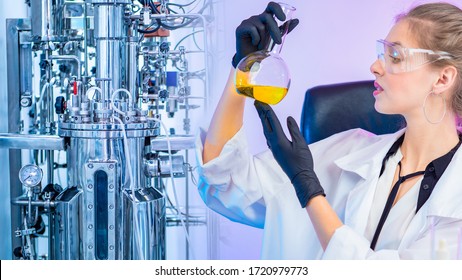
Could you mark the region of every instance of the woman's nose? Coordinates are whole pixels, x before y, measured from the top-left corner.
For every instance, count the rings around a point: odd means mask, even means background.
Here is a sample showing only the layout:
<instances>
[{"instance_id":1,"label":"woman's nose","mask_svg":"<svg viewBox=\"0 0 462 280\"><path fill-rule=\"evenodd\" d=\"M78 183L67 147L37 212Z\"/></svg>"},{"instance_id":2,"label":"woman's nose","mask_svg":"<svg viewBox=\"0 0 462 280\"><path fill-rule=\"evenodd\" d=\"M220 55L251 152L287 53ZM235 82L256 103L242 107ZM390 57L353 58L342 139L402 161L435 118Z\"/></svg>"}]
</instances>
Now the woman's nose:
<instances>
[{"instance_id":1,"label":"woman's nose","mask_svg":"<svg viewBox=\"0 0 462 280\"><path fill-rule=\"evenodd\" d=\"M384 68L382 62L381 63L380 59L376 59L374 63L370 66L370 72L376 76L382 76L384 73Z\"/></svg>"}]
</instances>

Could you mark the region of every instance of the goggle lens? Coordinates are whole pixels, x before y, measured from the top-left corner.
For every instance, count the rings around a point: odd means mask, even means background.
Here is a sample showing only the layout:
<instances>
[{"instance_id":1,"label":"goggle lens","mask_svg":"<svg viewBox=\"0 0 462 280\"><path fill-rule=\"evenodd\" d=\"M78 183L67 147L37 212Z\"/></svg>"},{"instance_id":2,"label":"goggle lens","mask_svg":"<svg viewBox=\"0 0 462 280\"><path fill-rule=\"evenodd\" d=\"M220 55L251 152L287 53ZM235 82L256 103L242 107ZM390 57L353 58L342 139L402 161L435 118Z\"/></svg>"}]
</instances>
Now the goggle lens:
<instances>
[{"instance_id":1,"label":"goggle lens","mask_svg":"<svg viewBox=\"0 0 462 280\"><path fill-rule=\"evenodd\" d=\"M424 65L443 59L451 59L451 54L444 52L436 52L431 50L421 49L407 48L382 40L378 40L376 45L378 59L381 61L382 65L388 73L397 73L414 71Z\"/></svg>"}]
</instances>

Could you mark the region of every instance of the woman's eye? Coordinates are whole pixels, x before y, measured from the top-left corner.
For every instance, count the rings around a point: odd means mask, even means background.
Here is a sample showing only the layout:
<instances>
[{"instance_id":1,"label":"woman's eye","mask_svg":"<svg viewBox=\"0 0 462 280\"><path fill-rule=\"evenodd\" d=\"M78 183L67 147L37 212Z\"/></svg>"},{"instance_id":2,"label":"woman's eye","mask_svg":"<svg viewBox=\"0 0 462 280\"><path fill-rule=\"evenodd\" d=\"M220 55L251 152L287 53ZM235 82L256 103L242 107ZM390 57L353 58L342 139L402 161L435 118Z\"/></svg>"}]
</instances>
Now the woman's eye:
<instances>
[{"instance_id":1,"label":"woman's eye","mask_svg":"<svg viewBox=\"0 0 462 280\"><path fill-rule=\"evenodd\" d=\"M399 56L389 55L390 61L393 63L401 63L402 61L400 57Z\"/></svg>"}]
</instances>

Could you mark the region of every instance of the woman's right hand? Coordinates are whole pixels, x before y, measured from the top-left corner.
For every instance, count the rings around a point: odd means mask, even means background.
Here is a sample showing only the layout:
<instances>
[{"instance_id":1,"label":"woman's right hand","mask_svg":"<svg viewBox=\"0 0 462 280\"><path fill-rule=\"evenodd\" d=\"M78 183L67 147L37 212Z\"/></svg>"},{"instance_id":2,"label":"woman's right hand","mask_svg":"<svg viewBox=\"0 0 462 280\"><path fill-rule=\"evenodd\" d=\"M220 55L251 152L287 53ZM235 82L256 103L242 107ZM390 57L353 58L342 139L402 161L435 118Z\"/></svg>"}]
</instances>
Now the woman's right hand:
<instances>
[{"instance_id":1,"label":"woman's right hand","mask_svg":"<svg viewBox=\"0 0 462 280\"><path fill-rule=\"evenodd\" d=\"M245 96L237 94L234 82L234 74L235 70L231 69L229 77L223 93L217 106L209 127L205 141L202 156L204 164L219 156L225 144L239 131L243 124L243 119L245 103ZM271 37L275 42L281 43L281 35L279 29L273 15L279 19L285 20L285 15L278 3L270 2L265 10L262 14L251 17L240 24L236 30L236 53L233 59L233 66L236 67L240 60L249 54L258 50L264 49ZM292 19L289 24L288 31L289 32L298 25L298 19Z\"/></svg>"},{"instance_id":2,"label":"woman's right hand","mask_svg":"<svg viewBox=\"0 0 462 280\"><path fill-rule=\"evenodd\" d=\"M269 42L271 37L277 45L282 42L281 32L273 16L282 21L286 19L286 17L280 5L274 2L269 2L264 12L258 15L255 15L243 21L236 29L236 53L233 58L232 64L235 69L241 59L253 52L264 49ZM299 23L298 19L294 19L290 21L288 32L294 29Z\"/></svg>"}]
</instances>

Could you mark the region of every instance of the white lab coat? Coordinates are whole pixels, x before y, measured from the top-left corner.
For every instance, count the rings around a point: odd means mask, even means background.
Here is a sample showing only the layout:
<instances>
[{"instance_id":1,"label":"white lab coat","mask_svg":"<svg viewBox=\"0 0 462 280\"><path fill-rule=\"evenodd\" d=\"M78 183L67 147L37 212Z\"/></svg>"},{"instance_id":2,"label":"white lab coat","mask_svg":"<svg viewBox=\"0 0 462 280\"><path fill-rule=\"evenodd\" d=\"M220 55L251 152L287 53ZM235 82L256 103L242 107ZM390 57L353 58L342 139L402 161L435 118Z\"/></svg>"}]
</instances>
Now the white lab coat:
<instances>
[{"instance_id":1,"label":"white lab coat","mask_svg":"<svg viewBox=\"0 0 462 280\"><path fill-rule=\"evenodd\" d=\"M204 132L198 138L196 145L200 179L198 189L204 202L212 209L234 221L257 227L264 228L263 242L261 255L262 259L429 259L434 257L434 244L444 239L451 259L460 258L460 232L462 228L462 148L457 151L449 165L435 187L431 196L411 221L398 247L394 249L372 251L369 247L371 242L363 236L365 231L383 159L393 143L403 134L404 130L391 134L377 136L360 129L346 131L309 145L313 155L316 173L327 195L326 197L344 224L335 232L324 252L321 247L305 209L301 208L289 179L277 163L269 150L255 156L248 153L246 138L242 129L224 146L220 156L205 164L202 163Z\"/></svg>"}]
</instances>

